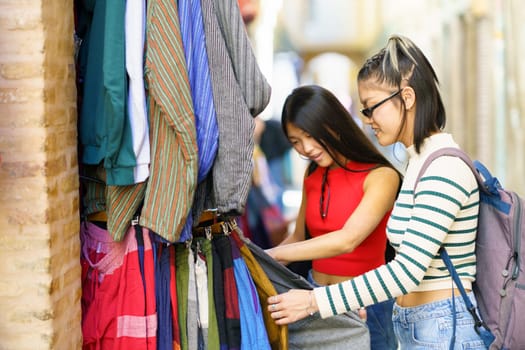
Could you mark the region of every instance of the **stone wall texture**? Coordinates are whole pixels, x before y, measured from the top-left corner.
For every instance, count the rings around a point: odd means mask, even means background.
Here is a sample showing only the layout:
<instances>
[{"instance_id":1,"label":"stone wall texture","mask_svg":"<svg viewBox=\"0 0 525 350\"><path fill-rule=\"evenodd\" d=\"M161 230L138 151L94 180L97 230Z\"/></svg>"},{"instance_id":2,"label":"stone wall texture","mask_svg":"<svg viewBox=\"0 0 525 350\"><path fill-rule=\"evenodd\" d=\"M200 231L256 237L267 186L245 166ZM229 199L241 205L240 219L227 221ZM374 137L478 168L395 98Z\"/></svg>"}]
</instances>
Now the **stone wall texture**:
<instances>
[{"instance_id":1,"label":"stone wall texture","mask_svg":"<svg viewBox=\"0 0 525 350\"><path fill-rule=\"evenodd\" d=\"M0 349L81 349L81 311L80 307L81 287L79 258L80 252L78 207L79 203L76 126L77 121L74 55L74 29L73 0L0 0L0 309Z\"/></svg>"}]
</instances>

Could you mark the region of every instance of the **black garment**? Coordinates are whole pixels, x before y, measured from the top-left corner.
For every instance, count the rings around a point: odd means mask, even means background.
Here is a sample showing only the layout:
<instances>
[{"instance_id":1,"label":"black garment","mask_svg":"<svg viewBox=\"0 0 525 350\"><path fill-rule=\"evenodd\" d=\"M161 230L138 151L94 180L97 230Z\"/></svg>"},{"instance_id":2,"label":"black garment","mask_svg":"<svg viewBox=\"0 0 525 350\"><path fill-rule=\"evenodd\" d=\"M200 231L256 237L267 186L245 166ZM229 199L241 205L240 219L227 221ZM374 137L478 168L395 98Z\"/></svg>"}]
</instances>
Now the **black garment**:
<instances>
[{"instance_id":1,"label":"black garment","mask_svg":"<svg viewBox=\"0 0 525 350\"><path fill-rule=\"evenodd\" d=\"M302 349L302 350L325 349L337 350L358 349L370 349L370 337L368 328L355 312L349 312L321 320L319 313L288 325L289 339L289 350ZM291 289L312 289L312 285L303 277L294 273L278 262L273 259L259 247L246 239L245 242L257 261L263 269L274 286L278 293L283 293Z\"/></svg>"},{"instance_id":2,"label":"black garment","mask_svg":"<svg viewBox=\"0 0 525 350\"><path fill-rule=\"evenodd\" d=\"M214 280L214 291L216 311L216 316L218 321L219 337L221 348L232 349L240 349L241 341L240 313L238 305L238 292L234 274L233 257L231 249L231 243L229 237L224 235L218 235L213 237L212 241Z\"/></svg>"}]
</instances>

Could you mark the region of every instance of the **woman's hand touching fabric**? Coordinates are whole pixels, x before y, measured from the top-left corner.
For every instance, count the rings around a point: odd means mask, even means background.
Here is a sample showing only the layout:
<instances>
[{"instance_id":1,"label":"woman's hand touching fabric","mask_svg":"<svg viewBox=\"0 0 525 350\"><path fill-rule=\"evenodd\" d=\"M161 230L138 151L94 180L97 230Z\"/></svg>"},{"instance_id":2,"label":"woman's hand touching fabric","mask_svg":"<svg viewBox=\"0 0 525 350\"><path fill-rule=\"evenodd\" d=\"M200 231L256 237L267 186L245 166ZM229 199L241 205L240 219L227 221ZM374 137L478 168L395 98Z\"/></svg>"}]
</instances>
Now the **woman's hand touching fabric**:
<instances>
[{"instance_id":1,"label":"woman's hand touching fabric","mask_svg":"<svg viewBox=\"0 0 525 350\"><path fill-rule=\"evenodd\" d=\"M279 246L276 247L264 250L269 255L275 260L284 265L286 265L290 263L290 261L279 259L277 252L277 251L282 248Z\"/></svg>"},{"instance_id":2,"label":"woman's hand touching fabric","mask_svg":"<svg viewBox=\"0 0 525 350\"><path fill-rule=\"evenodd\" d=\"M303 290L293 289L285 293L274 296L268 298L268 311L270 311L272 317L278 325L284 325L295 322L309 316L312 316L318 309L313 290Z\"/></svg>"}]
</instances>

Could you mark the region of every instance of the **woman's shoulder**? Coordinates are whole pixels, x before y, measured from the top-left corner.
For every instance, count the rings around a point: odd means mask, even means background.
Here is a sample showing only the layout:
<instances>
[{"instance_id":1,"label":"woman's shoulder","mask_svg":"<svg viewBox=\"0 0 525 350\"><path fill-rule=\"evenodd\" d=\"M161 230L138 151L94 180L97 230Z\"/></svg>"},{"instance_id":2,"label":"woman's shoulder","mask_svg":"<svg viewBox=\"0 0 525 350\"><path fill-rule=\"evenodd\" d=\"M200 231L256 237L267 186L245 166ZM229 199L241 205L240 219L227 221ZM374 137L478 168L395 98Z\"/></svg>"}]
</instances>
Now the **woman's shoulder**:
<instances>
[{"instance_id":1,"label":"woman's shoulder","mask_svg":"<svg viewBox=\"0 0 525 350\"><path fill-rule=\"evenodd\" d=\"M478 186L474 175L470 167L459 157L444 155L433 160L429 165L422 175L422 177L434 177L447 179L463 186L464 187L471 187Z\"/></svg>"},{"instance_id":2,"label":"woman's shoulder","mask_svg":"<svg viewBox=\"0 0 525 350\"><path fill-rule=\"evenodd\" d=\"M376 167L370 171L369 176L384 178L400 178L400 174L399 173L396 169L390 166L385 165L381 165Z\"/></svg>"},{"instance_id":3,"label":"woman's shoulder","mask_svg":"<svg viewBox=\"0 0 525 350\"><path fill-rule=\"evenodd\" d=\"M371 185L375 186L388 187L395 187L397 190L402 180L399 173L393 167L387 166L379 166L370 171L366 178L365 182L365 186L369 186Z\"/></svg>"},{"instance_id":4,"label":"woman's shoulder","mask_svg":"<svg viewBox=\"0 0 525 350\"><path fill-rule=\"evenodd\" d=\"M430 154L429 152L425 157L421 157L407 172L403 186L407 190L417 192L439 188L439 192L448 191L453 194L458 190L465 193L471 193L476 190L478 185L475 177L470 168L461 158L451 155L443 155L432 160L422 172L423 167Z\"/></svg>"}]
</instances>

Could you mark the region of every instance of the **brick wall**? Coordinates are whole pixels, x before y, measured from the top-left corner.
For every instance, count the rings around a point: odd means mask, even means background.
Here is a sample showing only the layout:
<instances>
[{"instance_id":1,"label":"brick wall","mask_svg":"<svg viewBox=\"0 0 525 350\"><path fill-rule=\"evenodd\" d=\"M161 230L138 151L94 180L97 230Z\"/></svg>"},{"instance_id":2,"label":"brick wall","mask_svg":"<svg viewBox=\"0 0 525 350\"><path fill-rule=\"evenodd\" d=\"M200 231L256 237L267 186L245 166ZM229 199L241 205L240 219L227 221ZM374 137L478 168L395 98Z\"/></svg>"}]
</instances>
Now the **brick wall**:
<instances>
[{"instance_id":1,"label":"brick wall","mask_svg":"<svg viewBox=\"0 0 525 350\"><path fill-rule=\"evenodd\" d=\"M78 195L76 140L76 94L74 81L73 12L71 0L0 0L0 244L0 349L79 349L81 344L80 312L80 291Z\"/></svg>"}]
</instances>

